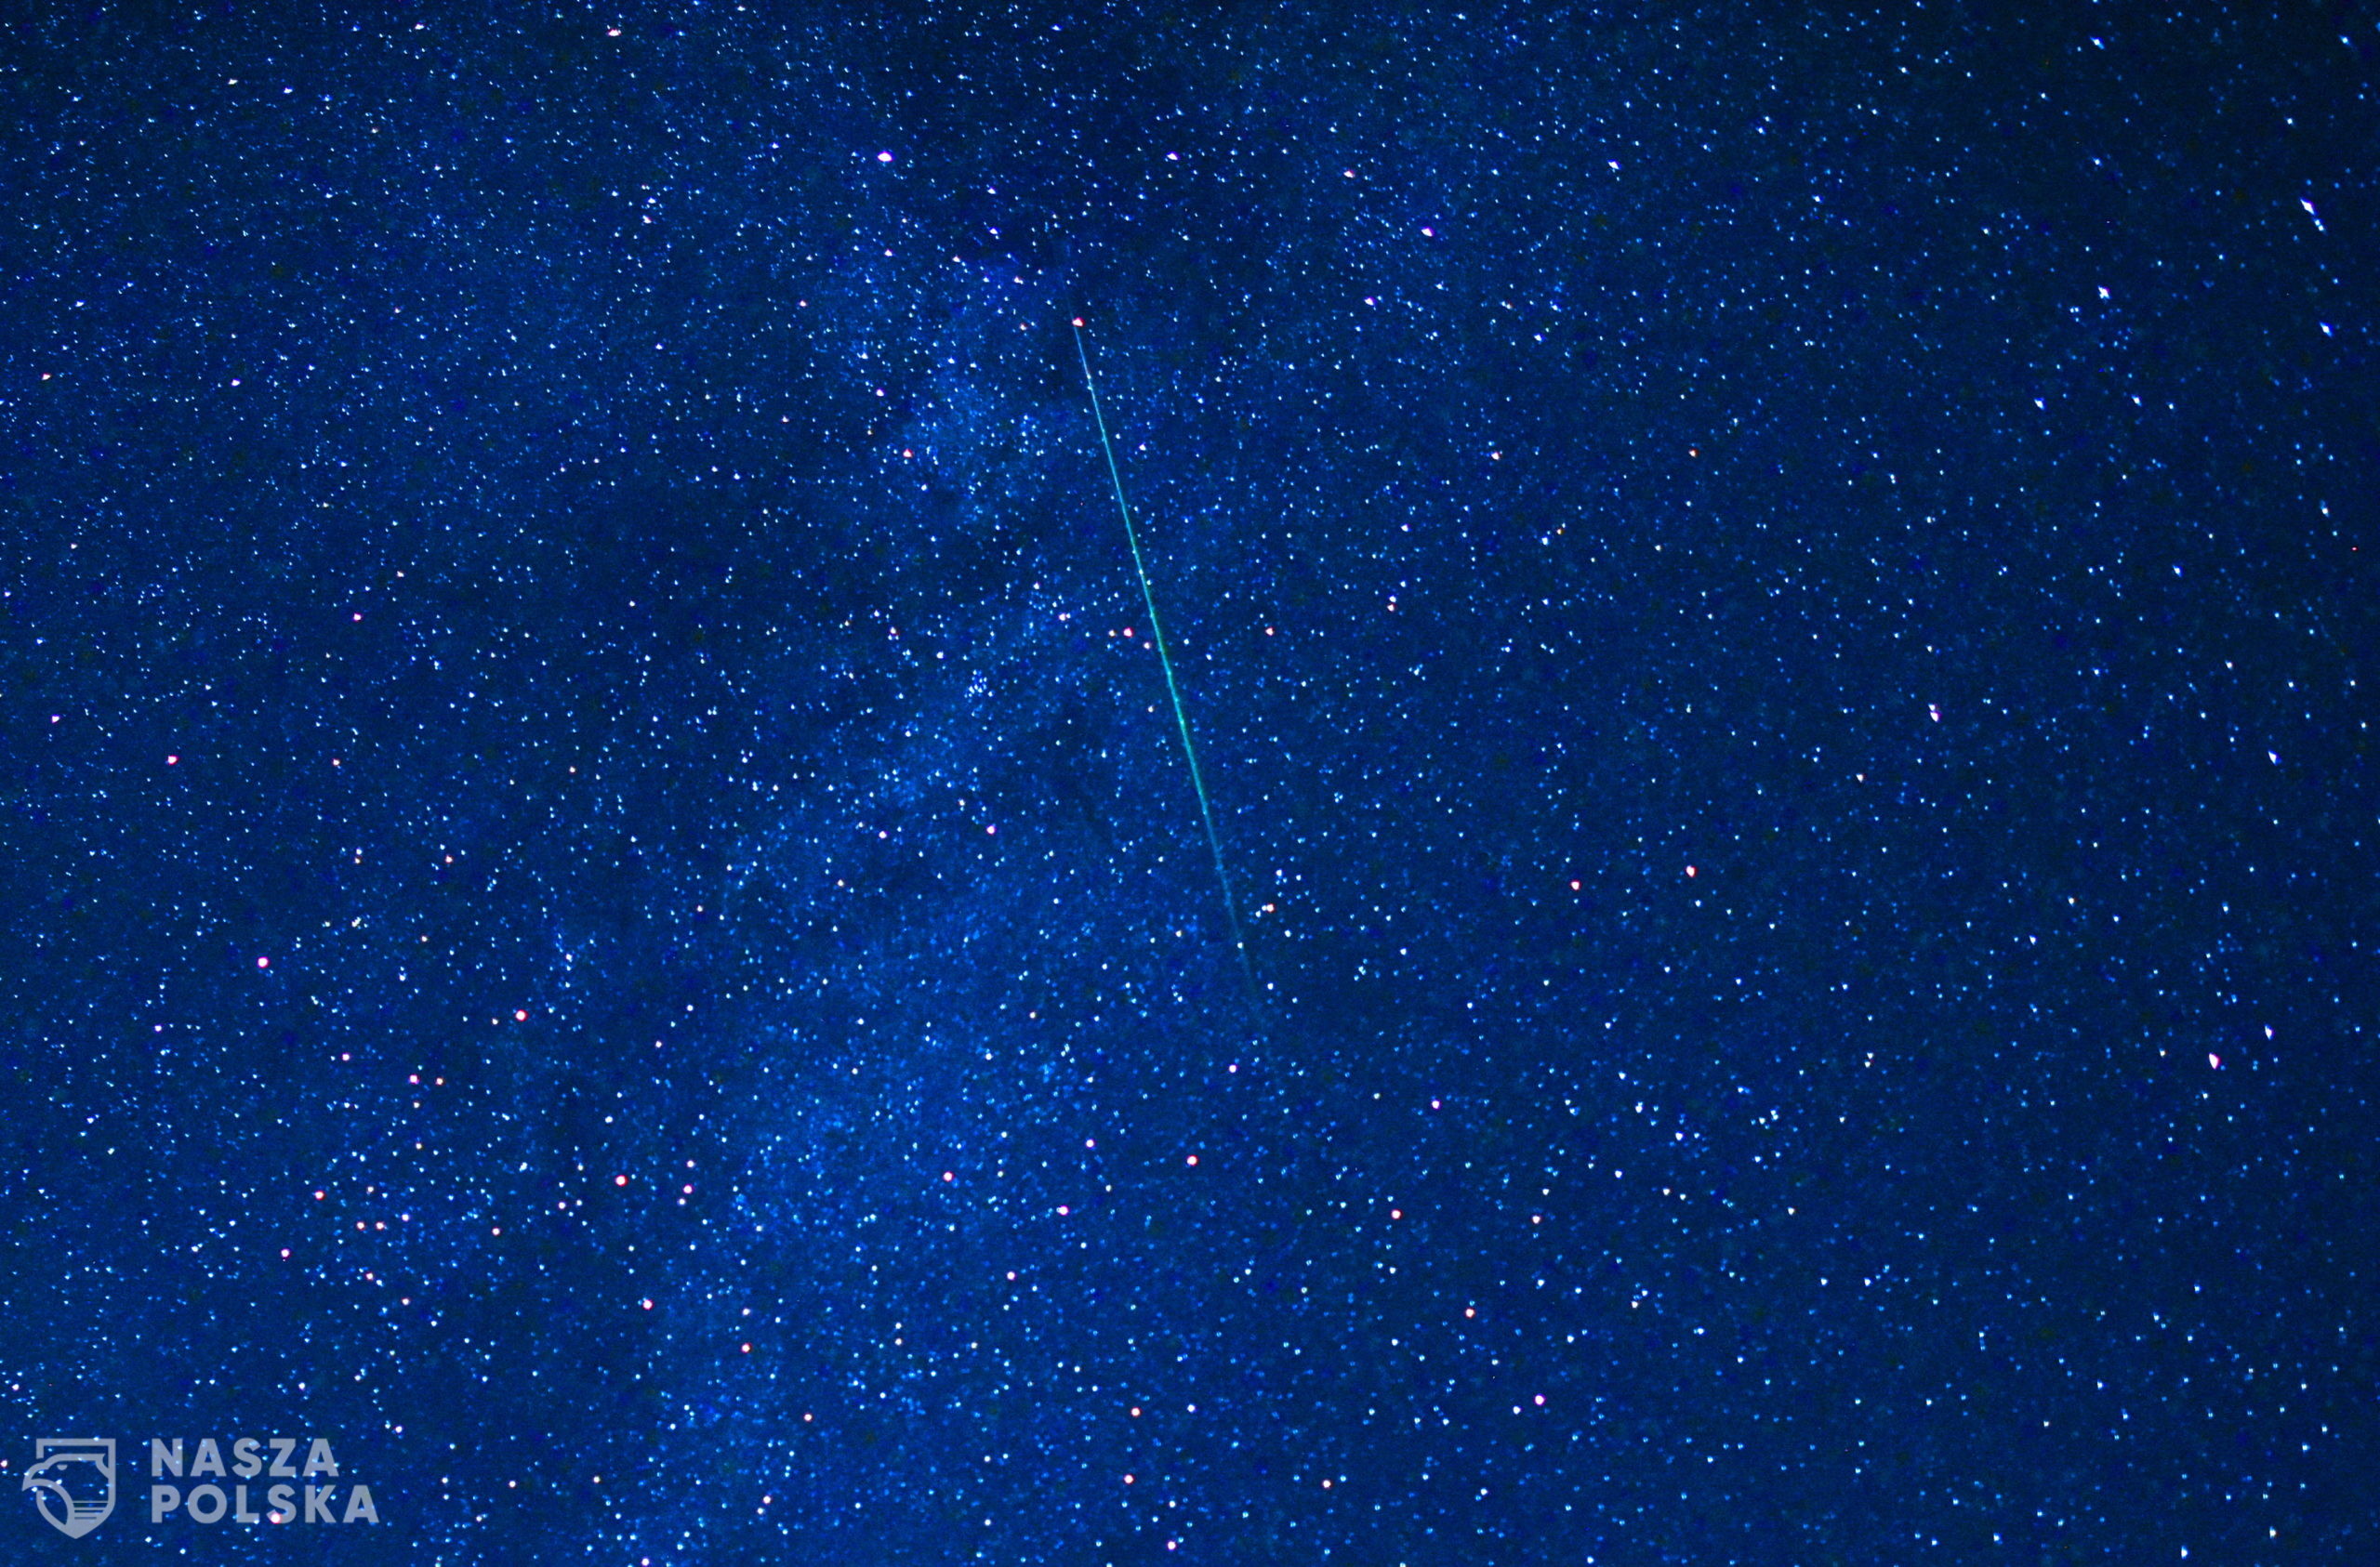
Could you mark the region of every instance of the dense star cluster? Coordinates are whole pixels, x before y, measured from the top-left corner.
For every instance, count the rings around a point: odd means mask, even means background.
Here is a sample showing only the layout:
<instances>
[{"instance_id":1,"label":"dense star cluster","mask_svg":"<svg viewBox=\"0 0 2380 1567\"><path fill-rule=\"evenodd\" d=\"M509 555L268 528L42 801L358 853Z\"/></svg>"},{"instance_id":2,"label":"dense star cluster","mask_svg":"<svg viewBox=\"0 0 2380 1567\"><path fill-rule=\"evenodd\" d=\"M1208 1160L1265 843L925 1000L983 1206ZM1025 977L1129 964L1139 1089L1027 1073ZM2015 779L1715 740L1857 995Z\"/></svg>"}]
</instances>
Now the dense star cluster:
<instances>
[{"instance_id":1,"label":"dense star cluster","mask_svg":"<svg viewBox=\"0 0 2380 1567\"><path fill-rule=\"evenodd\" d=\"M2374 1438L2375 577L2375 25L2350 6L2072 7L2020 21L1935 1L1788 22L1726 7L618 6L286 7L37 7L2 59L0 778L7 816L0 1484L11 1556L61 1545L18 1483L41 1436L116 1438L120 1502L90 1542L221 1560L310 1547L150 1511L149 1438L325 1440L377 1512L324 1537L359 1563L1374 1563L2368 1560ZM1218 877L1077 356L1080 317L1235 900Z\"/></svg>"}]
</instances>

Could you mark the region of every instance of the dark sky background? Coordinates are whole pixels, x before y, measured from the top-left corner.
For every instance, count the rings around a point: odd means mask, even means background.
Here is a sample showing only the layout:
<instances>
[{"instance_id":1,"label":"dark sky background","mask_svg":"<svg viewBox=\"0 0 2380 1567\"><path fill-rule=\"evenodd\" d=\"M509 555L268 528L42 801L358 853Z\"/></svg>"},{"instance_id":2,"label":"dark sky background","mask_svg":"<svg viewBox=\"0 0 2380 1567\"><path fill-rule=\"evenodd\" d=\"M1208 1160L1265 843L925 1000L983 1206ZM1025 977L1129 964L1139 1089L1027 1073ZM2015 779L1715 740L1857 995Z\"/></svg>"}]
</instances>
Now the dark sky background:
<instances>
[{"instance_id":1,"label":"dark sky background","mask_svg":"<svg viewBox=\"0 0 2380 1567\"><path fill-rule=\"evenodd\" d=\"M1782 23L1735 7L40 7L0 59L0 664L3 1493L44 1434L112 1434L126 1455L116 1517L77 1544L9 1502L10 1558L402 1563L2369 1561L2374 1457L2375 491L2376 23L2362 7L1890 7ZM282 1540L146 1514L148 1438L325 1435L385 1520ZM1082 316L1247 930L1244 983L1066 323Z\"/></svg>"}]
</instances>

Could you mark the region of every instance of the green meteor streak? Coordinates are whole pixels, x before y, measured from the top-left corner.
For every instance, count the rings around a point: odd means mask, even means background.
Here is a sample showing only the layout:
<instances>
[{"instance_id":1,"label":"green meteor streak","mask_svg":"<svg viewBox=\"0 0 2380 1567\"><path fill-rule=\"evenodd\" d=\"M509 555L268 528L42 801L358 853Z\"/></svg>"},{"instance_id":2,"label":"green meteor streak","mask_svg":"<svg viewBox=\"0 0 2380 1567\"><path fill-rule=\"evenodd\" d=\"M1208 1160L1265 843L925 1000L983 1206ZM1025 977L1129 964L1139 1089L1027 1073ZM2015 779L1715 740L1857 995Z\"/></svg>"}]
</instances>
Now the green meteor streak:
<instances>
[{"instance_id":1,"label":"green meteor streak","mask_svg":"<svg viewBox=\"0 0 2380 1567\"><path fill-rule=\"evenodd\" d=\"M1179 734L1215 865L1240 968L1253 1005L1257 992L1224 858L1153 593L1089 362L1079 320L1073 323L1075 339L1108 470L1147 612L1153 645L1158 656Z\"/></svg>"}]
</instances>

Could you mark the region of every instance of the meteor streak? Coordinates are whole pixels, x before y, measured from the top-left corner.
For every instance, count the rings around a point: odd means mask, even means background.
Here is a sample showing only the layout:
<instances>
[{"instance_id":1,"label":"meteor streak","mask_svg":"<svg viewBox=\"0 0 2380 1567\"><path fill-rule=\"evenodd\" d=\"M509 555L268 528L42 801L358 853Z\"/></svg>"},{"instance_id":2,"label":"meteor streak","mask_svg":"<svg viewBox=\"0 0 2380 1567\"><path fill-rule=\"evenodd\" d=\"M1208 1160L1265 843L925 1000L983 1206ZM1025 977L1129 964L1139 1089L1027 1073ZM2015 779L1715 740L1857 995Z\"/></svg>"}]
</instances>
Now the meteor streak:
<instances>
[{"instance_id":1,"label":"meteor streak","mask_svg":"<svg viewBox=\"0 0 2380 1567\"><path fill-rule=\"evenodd\" d=\"M1073 322L1074 336L1102 447L1148 616L1152 641L1159 659L1178 731L1213 859L1238 961L1252 1006L1258 1003L1258 994L1224 858L1153 593L1090 364L1080 318Z\"/></svg>"}]
</instances>

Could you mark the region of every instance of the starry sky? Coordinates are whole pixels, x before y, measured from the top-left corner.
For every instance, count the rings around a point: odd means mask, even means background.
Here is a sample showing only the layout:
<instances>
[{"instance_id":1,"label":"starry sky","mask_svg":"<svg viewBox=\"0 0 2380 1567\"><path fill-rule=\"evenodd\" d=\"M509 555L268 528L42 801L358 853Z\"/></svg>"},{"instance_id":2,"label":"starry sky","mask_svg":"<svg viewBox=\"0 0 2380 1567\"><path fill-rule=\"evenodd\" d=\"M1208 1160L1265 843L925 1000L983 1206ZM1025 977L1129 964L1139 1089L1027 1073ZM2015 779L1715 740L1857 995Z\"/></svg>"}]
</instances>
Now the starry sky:
<instances>
[{"instance_id":1,"label":"starry sky","mask_svg":"<svg viewBox=\"0 0 2380 1567\"><path fill-rule=\"evenodd\" d=\"M2021 20L1945 0L1779 17L1717 6L52 6L9 30L0 139L0 790L6 790L4 1483L44 1436L328 1435L385 1520L286 1544L145 1515L145 1472L86 1555L396 1563L2352 1561L2373 1552L2375 821L2375 23L2359 6L2063 7ZM1076 353L1079 316L1233 887L1219 885ZM70 1554L20 1497L6 1529L27 1560Z\"/></svg>"}]
</instances>

